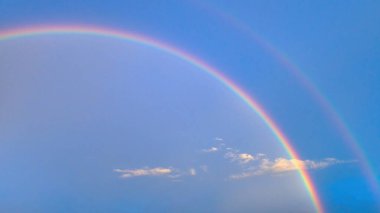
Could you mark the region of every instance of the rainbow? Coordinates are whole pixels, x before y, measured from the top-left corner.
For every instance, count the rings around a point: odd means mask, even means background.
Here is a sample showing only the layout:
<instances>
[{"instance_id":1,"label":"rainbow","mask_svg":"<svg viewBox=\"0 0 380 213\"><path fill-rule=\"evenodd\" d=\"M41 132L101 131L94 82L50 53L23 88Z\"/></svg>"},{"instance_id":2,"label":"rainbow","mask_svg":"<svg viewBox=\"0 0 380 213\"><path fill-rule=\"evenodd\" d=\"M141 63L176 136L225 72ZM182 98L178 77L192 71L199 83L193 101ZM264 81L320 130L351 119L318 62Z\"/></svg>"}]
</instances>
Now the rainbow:
<instances>
[{"instance_id":1,"label":"rainbow","mask_svg":"<svg viewBox=\"0 0 380 213\"><path fill-rule=\"evenodd\" d=\"M291 158L296 159L300 159L299 155L292 146L289 140L270 116L259 103L238 85L220 71L194 56L181 50L167 44L148 37L123 31L92 26L66 26L41 26L25 27L0 31L0 41L20 38L32 36L56 34L73 34L92 35L117 39L126 40L157 49L177 57L201 69L227 87L232 92L242 99L263 121L271 130ZM305 186L316 211L317 212L324 212L324 209L315 187L310 176L306 170L298 166L298 171Z\"/></svg>"}]
</instances>

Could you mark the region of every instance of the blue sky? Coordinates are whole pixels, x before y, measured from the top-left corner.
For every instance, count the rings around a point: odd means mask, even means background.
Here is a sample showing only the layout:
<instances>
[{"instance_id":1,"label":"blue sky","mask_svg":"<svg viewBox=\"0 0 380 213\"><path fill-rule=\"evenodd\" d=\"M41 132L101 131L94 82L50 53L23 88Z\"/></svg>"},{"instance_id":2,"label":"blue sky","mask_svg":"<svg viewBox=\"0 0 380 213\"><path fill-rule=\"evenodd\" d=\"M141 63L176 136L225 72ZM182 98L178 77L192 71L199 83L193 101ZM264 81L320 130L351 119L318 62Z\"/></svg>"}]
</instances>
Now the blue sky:
<instances>
[{"instance_id":1,"label":"blue sky","mask_svg":"<svg viewBox=\"0 0 380 213\"><path fill-rule=\"evenodd\" d=\"M19 26L51 24L83 24L96 25L136 32L164 41L193 54L220 69L252 94L261 102L290 138L303 158L319 161L327 157L331 157L343 160L356 160L355 156L313 98L286 69L286 68L244 32L217 14L227 14L251 29L285 55L288 60L300 68L322 92L345 122L359 143L377 175L380 161L378 156L380 133L379 95L380 65L379 59L380 17L380 3L373 1L359 1L332 2L328 1L310 2L288 1L253 1L249 2L209 1L202 3L195 1L101 1L34 1L0 0L0 27L4 29ZM375 211L376 202L369 187L360 171L359 164L344 164L321 170L311 170L312 174L327 210L352 212Z\"/></svg>"}]
</instances>

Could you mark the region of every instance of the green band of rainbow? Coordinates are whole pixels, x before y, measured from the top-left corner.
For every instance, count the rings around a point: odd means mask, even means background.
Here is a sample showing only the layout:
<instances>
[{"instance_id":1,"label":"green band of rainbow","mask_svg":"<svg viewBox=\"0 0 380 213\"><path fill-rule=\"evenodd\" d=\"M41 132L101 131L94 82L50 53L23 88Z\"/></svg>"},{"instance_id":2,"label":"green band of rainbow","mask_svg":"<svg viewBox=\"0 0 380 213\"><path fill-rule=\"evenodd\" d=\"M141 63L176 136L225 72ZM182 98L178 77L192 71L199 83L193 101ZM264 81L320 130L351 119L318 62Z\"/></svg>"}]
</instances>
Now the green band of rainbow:
<instances>
[{"instance_id":1,"label":"green band of rainbow","mask_svg":"<svg viewBox=\"0 0 380 213\"><path fill-rule=\"evenodd\" d=\"M179 58L199 68L216 79L244 101L250 108L254 110L263 121L271 130L275 136L287 152L290 158L299 159L299 155L293 147L288 139L271 117L257 101L230 79L227 77L220 71L207 64L198 58L165 43L140 35L117 30L90 26L66 26L37 26L12 29L0 31L0 41L25 37L50 34L76 34L93 35L118 39L126 40L161 50ZM320 200L316 189L309 174L305 169L298 167L298 170L304 184L310 196L312 202L317 212L324 212L323 206Z\"/></svg>"}]
</instances>

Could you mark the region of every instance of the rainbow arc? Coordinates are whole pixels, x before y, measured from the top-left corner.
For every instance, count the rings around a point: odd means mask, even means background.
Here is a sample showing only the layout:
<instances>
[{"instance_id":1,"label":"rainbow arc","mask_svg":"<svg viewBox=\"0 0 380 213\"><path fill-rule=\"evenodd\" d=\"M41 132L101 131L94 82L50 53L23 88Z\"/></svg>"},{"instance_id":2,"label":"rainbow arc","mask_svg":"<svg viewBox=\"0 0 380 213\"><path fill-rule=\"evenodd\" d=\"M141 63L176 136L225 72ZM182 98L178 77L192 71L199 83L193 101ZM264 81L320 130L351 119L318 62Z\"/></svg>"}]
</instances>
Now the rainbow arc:
<instances>
[{"instance_id":1,"label":"rainbow arc","mask_svg":"<svg viewBox=\"0 0 380 213\"><path fill-rule=\"evenodd\" d=\"M300 159L299 155L291 144L290 140L286 136L270 115L266 112L261 104L232 80L225 75L220 71L198 58L188 53L163 42L144 36L132 33L112 29L89 26L35 26L33 27L27 27L0 31L0 41L43 35L66 34L79 34L106 37L116 39L125 40L160 50L183 60L202 70L224 85L233 93L240 97L262 120L272 132L277 139L282 145L288 154L290 158L296 159ZM298 171L313 204L315 208L316 212L324 212L324 209L312 180L307 170L300 167L299 166Z\"/></svg>"}]
</instances>

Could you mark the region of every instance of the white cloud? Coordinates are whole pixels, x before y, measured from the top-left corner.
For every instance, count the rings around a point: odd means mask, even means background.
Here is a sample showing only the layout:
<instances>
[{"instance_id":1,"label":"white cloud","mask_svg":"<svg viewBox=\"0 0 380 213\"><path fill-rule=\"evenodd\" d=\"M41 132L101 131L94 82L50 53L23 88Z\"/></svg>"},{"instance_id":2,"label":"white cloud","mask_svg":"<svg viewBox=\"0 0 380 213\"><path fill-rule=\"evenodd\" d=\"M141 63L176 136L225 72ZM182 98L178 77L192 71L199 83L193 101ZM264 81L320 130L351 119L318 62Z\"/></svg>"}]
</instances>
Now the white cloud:
<instances>
[{"instance_id":1,"label":"white cloud","mask_svg":"<svg viewBox=\"0 0 380 213\"><path fill-rule=\"evenodd\" d=\"M195 169L193 168L192 167L189 171L189 173L191 176L195 176L197 174Z\"/></svg>"},{"instance_id":2,"label":"white cloud","mask_svg":"<svg viewBox=\"0 0 380 213\"><path fill-rule=\"evenodd\" d=\"M269 161L271 160L264 159L261 164L261 170L265 171L276 172L274 173L291 171L299 169L318 169L327 167L335 164L342 163L346 163L349 161L344 161L338 160L334 158L325 158L324 160L320 161L305 160L293 159L277 158L273 161Z\"/></svg>"},{"instance_id":3,"label":"white cloud","mask_svg":"<svg viewBox=\"0 0 380 213\"><path fill-rule=\"evenodd\" d=\"M308 160L304 161L296 159L277 158L273 161L272 161L268 159L263 159L261 163L259 171L264 173L267 172L279 173L280 172L285 172L299 169L316 168L318 167L316 162L310 161Z\"/></svg>"},{"instance_id":4,"label":"white cloud","mask_svg":"<svg viewBox=\"0 0 380 213\"><path fill-rule=\"evenodd\" d=\"M243 163L247 163L254 160L254 158L251 154L243 153L241 154L238 155L238 156L241 162Z\"/></svg>"},{"instance_id":5,"label":"white cloud","mask_svg":"<svg viewBox=\"0 0 380 213\"><path fill-rule=\"evenodd\" d=\"M265 154L261 153L251 154L241 151L237 149L228 147L223 143L219 143L209 148L201 150L201 152L208 153L218 152L215 156L226 159L233 165L230 165L224 169L225 175L231 179L240 179L254 176L275 174L279 174L294 171L301 169L320 169L328 167L335 164L348 163L354 161L344 161L333 158L326 158L320 161L307 160L293 159L289 159L281 157L274 158L270 158ZM207 165L198 164L186 169L178 169L170 167L147 167L136 169L116 169L113 171L119 173L121 178L128 178L150 176L158 176L170 178L171 180L176 181L183 180L182 177L200 177L215 170L214 168L209 169ZM215 138L215 140L224 140L220 138ZM224 164L226 161L219 161ZM233 175L231 172L238 172Z\"/></svg>"},{"instance_id":6,"label":"white cloud","mask_svg":"<svg viewBox=\"0 0 380 213\"><path fill-rule=\"evenodd\" d=\"M202 152L209 153L213 152L217 152L219 149L216 147L212 147L208 149L203 149Z\"/></svg>"},{"instance_id":7,"label":"white cloud","mask_svg":"<svg viewBox=\"0 0 380 213\"><path fill-rule=\"evenodd\" d=\"M230 176L231 179L239 179L248 177L253 176L268 174L272 174L288 172L293 171L300 169L306 170L307 169L321 169L335 164L348 163L354 161L346 161L338 160L334 158L326 158L321 161L303 160L295 159L277 158L273 160L267 159L269 158L265 158L261 160L259 165L255 167L252 167L246 170L239 174L235 174Z\"/></svg>"},{"instance_id":8,"label":"white cloud","mask_svg":"<svg viewBox=\"0 0 380 213\"><path fill-rule=\"evenodd\" d=\"M114 172L121 173L120 177L123 178L143 177L146 176L158 176L170 178L174 180L186 176L196 176L197 172L195 168L191 168L188 170L180 170L172 168L158 167L153 168L147 167L143 167L145 168L135 169L114 169Z\"/></svg>"},{"instance_id":9,"label":"white cloud","mask_svg":"<svg viewBox=\"0 0 380 213\"><path fill-rule=\"evenodd\" d=\"M129 169L115 169L114 172L116 172L121 173L121 177L124 178L129 178L143 176L162 176L173 177L174 173L175 171L171 168L158 167L152 168L146 167L148 168L136 169L131 170Z\"/></svg>"},{"instance_id":10,"label":"white cloud","mask_svg":"<svg viewBox=\"0 0 380 213\"><path fill-rule=\"evenodd\" d=\"M214 140L219 141L224 141L224 139L219 137L215 137Z\"/></svg>"},{"instance_id":11,"label":"white cloud","mask_svg":"<svg viewBox=\"0 0 380 213\"><path fill-rule=\"evenodd\" d=\"M238 162L242 164L245 164L250 162L251 161L255 160L255 157L253 155L245 153L239 153L236 151L229 151L223 156L228 159L229 159L233 162L237 161Z\"/></svg>"}]
</instances>

